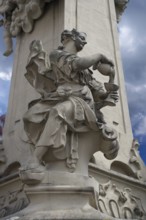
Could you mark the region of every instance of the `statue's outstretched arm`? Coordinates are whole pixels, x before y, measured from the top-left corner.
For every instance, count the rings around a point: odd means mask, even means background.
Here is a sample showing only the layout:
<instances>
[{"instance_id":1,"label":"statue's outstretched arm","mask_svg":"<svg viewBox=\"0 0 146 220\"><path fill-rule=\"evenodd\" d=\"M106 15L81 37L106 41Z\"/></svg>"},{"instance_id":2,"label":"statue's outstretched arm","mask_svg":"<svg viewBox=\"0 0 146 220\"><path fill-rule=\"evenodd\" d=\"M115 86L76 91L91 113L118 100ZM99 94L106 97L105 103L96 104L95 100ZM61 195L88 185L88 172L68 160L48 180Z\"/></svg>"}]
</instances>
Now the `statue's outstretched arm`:
<instances>
[{"instance_id":1,"label":"statue's outstretched arm","mask_svg":"<svg viewBox=\"0 0 146 220\"><path fill-rule=\"evenodd\" d=\"M114 66L113 62L103 55L98 53L99 54L95 54L91 56L85 57L79 57L73 61L72 66L73 70L83 70L89 68L93 66L93 70L94 69L95 65L96 67L99 62L109 64L112 66Z\"/></svg>"}]
</instances>

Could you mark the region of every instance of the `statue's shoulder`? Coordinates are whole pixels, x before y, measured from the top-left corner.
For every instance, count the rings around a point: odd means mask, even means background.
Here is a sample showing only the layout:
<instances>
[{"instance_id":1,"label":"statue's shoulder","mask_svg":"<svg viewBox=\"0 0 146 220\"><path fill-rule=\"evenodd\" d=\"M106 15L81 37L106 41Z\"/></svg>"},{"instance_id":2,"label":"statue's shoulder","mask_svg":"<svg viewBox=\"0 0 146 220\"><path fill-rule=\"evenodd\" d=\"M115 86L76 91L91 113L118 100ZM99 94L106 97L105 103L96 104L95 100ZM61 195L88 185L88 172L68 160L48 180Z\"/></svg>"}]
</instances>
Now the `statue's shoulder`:
<instances>
[{"instance_id":1,"label":"statue's shoulder","mask_svg":"<svg viewBox=\"0 0 146 220\"><path fill-rule=\"evenodd\" d=\"M50 62L55 62L60 61L58 60L62 57L65 57L71 55L67 52L59 49L55 49L57 50L54 50L49 54Z\"/></svg>"}]
</instances>

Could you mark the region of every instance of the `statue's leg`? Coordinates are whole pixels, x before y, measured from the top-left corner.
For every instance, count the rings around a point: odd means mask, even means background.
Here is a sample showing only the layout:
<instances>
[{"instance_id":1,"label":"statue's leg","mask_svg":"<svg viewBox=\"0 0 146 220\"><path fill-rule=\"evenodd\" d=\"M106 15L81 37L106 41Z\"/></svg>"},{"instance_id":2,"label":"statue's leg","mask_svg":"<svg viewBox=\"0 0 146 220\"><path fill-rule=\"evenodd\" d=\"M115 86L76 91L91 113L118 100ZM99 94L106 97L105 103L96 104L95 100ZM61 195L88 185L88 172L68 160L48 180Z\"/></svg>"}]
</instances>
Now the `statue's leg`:
<instances>
[{"instance_id":1,"label":"statue's leg","mask_svg":"<svg viewBox=\"0 0 146 220\"><path fill-rule=\"evenodd\" d=\"M73 120L73 106L71 102L72 101L65 101L65 102L57 104L56 106L52 107L49 113L48 119L44 121L44 125L40 136L35 146L35 148L34 152L32 156L20 170L20 176L24 183L36 183L41 182L44 177L45 173L45 168L42 164L43 160L43 156L46 156L48 149L53 149L51 150L58 149L62 149L66 147L66 136L68 123L72 120Z\"/></svg>"},{"instance_id":2,"label":"statue's leg","mask_svg":"<svg viewBox=\"0 0 146 220\"><path fill-rule=\"evenodd\" d=\"M47 152L48 148L57 149L63 148L66 146L66 142L67 124L70 123L72 119L73 121L73 106L71 102L72 101L65 101L65 102L57 104L56 106L51 109L49 115L48 119L45 123L45 125L41 135L36 145L36 149L35 152L34 152L38 159L41 160L44 154Z\"/></svg>"}]
</instances>

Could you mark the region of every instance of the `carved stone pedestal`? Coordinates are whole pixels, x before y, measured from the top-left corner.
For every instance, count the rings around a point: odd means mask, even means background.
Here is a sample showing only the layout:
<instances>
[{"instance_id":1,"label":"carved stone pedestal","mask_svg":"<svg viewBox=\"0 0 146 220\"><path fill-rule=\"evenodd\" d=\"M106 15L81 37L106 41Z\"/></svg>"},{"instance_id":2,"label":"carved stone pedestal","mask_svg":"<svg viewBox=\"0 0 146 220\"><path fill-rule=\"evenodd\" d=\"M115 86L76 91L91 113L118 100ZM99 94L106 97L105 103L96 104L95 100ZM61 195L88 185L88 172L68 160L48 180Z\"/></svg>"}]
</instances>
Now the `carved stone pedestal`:
<instances>
[{"instance_id":1,"label":"carved stone pedestal","mask_svg":"<svg viewBox=\"0 0 146 220\"><path fill-rule=\"evenodd\" d=\"M17 216L21 219L25 220L56 219L100 219L109 220L114 218L105 215L101 213L90 205L90 202L95 202L95 191L93 187L79 187L74 185L70 186L69 185L59 186L51 186L44 184L42 184L35 187L30 187L30 186L25 188L25 191L30 201L30 205L27 208L20 212Z\"/></svg>"},{"instance_id":2,"label":"carved stone pedestal","mask_svg":"<svg viewBox=\"0 0 146 220\"><path fill-rule=\"evenodd\" d=\"M80 174L75 173L61 172L54 172L46 171L44 180L40 184L34 185L25 185L24 190L29 200L29 204L26 208L12 216L8 219L15 219L30 220L53 219L98 219L109 220L116 219L101 213L98 209L98 194L99 188L97 182L93 177L84 176Z\"/></svg>"},{"instance_id":3,"label":"carved stone pedestal","mask_svg":"<svg viewBox=\"0 0 146 220\"><path fill-rule=\"evenodd\" d=\"M8 56L13 51L12 38L17 36L17 40L8 111L3 136L3 144L0 148L0 218L8 220L78 219L94 219L98 220L127 219L146 220L146 204L145 199L146 191L145 178L141 171L146 169L138 158L137 144L131 145L133 138L130 122L119 50L116 19L118 21L129 0L108 0L104 1L96 0L42 0L16 0L1 0L0 11L3 17L4 33L6 45L4 55ZM93 164L88 167L93 155L95 159ZM117 88L119 88L120 100L117 104L118 97ZM81 51L85 45L85 50L78 56L77 52ZM101 68L105 64L107 68ZM86 40L88 35L88 45Z\"/></svg>"}]
</instances>

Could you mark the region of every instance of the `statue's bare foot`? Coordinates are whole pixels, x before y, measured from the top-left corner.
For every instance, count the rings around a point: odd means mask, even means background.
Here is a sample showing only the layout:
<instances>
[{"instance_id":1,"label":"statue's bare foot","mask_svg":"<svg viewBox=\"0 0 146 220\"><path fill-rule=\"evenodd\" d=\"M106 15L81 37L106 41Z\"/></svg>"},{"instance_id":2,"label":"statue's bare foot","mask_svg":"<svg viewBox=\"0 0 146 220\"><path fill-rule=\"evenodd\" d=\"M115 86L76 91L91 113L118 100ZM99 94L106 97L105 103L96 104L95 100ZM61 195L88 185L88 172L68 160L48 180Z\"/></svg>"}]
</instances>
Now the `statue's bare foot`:
<instances>
[{"instance_id":1,"label":"statue's bare foot","mask_svg":"<svg viewBox=\"0 0 146 220\"><path fill-rule=\"evenodd\" d=\"M3 54L4 56L8 56L14 51L12 49L10 49L6 50Z\"/></svg>"},{"instance_id":2,"label":"statue's bare foot","mask_svg":"<svg viewBox=\"0 0 146 220\"><path fill-rule=\"evenodd\" d=\"M38 163L32 163L28 164L24 166L22 166L19 170L19 175L22 181L26 184L31 185L40 183L43 179L45 174L45 169L46 171L45 167Z\"/></svg>"},{"instance_id":3,"label":"statue's bare foot","mask_svg":"<svg viewBox=\"0 0 146 220\"><path fill-rule=\"evenodd\" d=\"M32 162L33 161L28 161L28 162L20 167L20 171L26 171L30 170L37 173L42 172L45 170L45 166L44 166L39 163L34 161Z\"/></svg>"}]
</instances>

